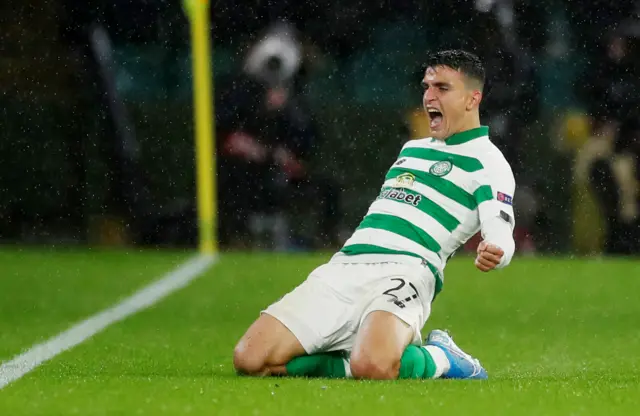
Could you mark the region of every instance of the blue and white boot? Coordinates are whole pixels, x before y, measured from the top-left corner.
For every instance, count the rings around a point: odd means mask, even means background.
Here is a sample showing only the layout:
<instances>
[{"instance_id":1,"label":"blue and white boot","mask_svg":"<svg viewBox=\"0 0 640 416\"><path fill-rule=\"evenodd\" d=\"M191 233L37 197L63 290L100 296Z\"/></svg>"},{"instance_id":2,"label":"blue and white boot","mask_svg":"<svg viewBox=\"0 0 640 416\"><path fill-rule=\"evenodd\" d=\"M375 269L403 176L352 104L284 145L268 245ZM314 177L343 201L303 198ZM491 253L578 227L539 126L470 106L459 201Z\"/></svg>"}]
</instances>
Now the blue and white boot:
<instances>
[{"instance_id":1,"label":"blue and white boot","mask_svg":"<svg viewBox=\"0 0 640 416\"><path fill-rule=\"evenodd\" d=\"M432 330L428 336L425 345L435 346L439 348L443 351L450 363L450 368L442 376L442 378L455 379L487 379L488 375L486 371L481 365L479 361L461 350L454 342L452 338L447 332L440 330Z\"/></svg>"}]
</instances>

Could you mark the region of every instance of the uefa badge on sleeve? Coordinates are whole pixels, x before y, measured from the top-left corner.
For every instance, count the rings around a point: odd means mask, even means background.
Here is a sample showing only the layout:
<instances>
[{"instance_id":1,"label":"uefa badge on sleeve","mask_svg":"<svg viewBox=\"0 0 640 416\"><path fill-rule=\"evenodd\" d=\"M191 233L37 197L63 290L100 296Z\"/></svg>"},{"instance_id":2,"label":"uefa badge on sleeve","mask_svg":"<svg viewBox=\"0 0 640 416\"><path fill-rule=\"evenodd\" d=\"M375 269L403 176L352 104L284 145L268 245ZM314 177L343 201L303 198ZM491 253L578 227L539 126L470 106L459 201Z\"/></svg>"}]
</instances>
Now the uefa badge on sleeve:
<instances>
[{"instance_id":1,"label":"uefa badge on sleeve","mask_svg":"<svg viewBox=\"0 0 640 416\"><path fill-rule=\"evenodd\" d=\"M511 200L513 200L512 196L506 194L501 192L497 192L497 200L508 205L512 205L513 201Z\"/></svg>"}]
</instances>

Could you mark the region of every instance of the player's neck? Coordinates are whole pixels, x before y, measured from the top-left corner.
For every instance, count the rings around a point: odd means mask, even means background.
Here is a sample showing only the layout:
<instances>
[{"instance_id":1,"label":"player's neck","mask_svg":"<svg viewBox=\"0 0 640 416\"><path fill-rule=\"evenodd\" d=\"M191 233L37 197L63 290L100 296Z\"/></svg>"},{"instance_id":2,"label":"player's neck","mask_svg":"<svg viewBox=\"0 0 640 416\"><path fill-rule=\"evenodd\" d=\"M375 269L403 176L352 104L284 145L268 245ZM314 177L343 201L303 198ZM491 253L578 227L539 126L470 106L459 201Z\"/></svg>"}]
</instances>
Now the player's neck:
<instances>
[{"instance_id":1,"label":"player's neck","mask_svg":"<svg viewBox=\"0 0 640 416\"><path fill-rule=\"evenodd\" d=\"M472 116L466 117L458 128L449 135L450 137L456 134L461 133L481 127L479 115L476 114Z\"/></svg>"}]
</instances>

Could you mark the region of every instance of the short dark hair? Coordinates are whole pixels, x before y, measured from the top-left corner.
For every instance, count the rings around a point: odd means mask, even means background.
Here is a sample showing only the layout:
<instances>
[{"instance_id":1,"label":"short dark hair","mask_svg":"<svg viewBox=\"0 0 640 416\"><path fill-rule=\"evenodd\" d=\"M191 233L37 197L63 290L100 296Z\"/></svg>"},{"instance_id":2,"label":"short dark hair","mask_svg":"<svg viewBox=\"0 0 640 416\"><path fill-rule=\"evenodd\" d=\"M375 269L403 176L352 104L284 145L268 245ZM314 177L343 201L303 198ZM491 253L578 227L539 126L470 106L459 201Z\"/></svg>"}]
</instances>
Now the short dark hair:
<instances>
[{"instance_id":1,"label":"short dark hair","mask_svg":"<svg viewBox=\"0 0 640 416\"><path fill-rule=\"evenodd\" d=\"M472 53L462 50L444 50L431 54L428 58L425 67L447 66L460 72L467 77L478 82L483 89L485 82L485 68L480 58Z\"/></svg>"}]
</instances>

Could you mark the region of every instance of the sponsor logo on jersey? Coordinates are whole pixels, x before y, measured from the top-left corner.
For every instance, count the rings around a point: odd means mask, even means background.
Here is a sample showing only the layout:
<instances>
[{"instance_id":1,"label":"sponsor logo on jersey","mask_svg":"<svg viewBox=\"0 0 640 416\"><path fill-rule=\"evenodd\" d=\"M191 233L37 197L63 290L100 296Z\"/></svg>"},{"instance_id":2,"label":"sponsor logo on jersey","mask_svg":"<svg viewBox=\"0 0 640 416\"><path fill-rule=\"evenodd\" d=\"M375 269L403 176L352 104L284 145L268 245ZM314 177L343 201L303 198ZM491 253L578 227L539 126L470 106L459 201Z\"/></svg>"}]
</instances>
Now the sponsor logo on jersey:
<instances>
[{"instance_id":1,"label":"sponsor logo on jersey","mask_svg":"<svg viewBox=\"0 0 640 416\"><path fill-rule=\"evenodd\" d=\"M408 193L398 189L390 188L382 191L379 197L381 199L389 199L394 200L405 203L410 204L417 207L422 199L423 198L421 195Z\"/></svg>"},{"instance_id":2,"label":"sponsor logo on jersey","mask_svg":"<svg viewBox=\"0 0 640 416\"><path fill-rule=\"evenodd\" d=\"M512 196L506 194L501 192L497 192L497 200L504 203L508 205L512 205L512 200L513 200Z\"/></svg>"},{"instance_id":3,"label":"sponsor logo on jersey","mask_svg":"<svg viewBox=\"0 0 640 416\"><path fill-rule=\"evenodd\" d=\"M403 159L399 159L395 164L396 165L400 165L406 162L406 158L401 158Z\"/></svg>"},{"instance_id":4,"label":"sponsor logo on jersey","mask_svg":"<svg viewBox=\"0 0 640 416\"><path fill-rule=\"evenodd\" d=\"M408 188L412 187L415 180L415 176L413 174L409 173L404 173L396 177L396 182L393 186L397 188Z\"/></svg>"},{"instance_id":5,"label":"sponsor logo on jersey","mask_svg":"<svg viewBox=\"0 0 640 416\"><path fill-rule=\"evenodd\" d=\"M429 170L429 171L432 175L440 177L444 176L449 173L452 169L452 163L449 161L440 161L438 162L433 164Z\"/></svg>"}]
</instances>

